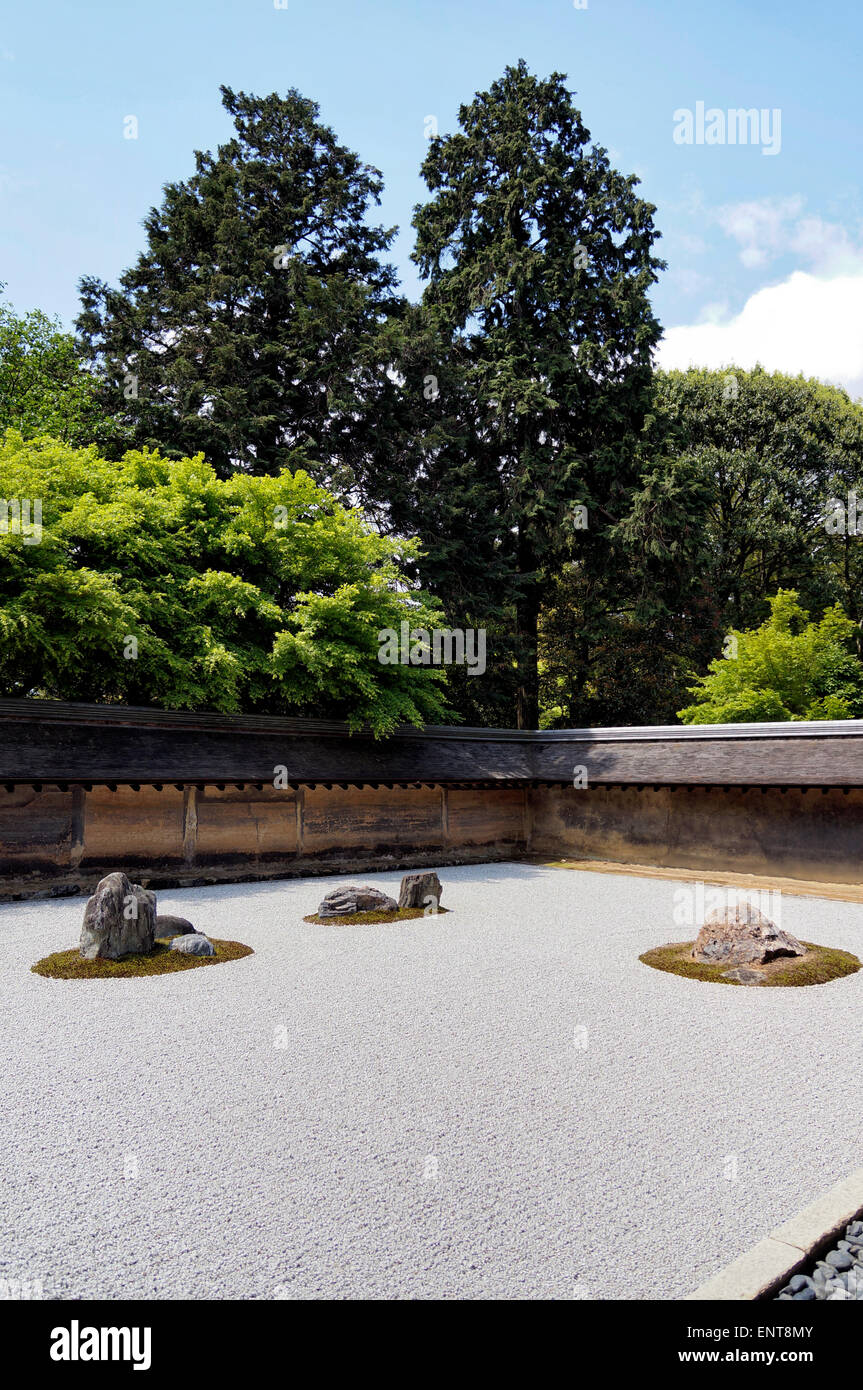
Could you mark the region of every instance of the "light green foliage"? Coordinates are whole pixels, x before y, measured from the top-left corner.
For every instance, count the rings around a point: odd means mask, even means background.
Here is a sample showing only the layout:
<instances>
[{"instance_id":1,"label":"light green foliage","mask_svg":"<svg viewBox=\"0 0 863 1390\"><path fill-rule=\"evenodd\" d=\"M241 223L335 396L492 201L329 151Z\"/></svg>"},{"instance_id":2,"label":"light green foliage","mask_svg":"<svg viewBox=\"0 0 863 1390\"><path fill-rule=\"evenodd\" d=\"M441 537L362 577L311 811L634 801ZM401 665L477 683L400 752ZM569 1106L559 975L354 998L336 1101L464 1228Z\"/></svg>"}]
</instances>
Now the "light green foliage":
<instances>
[{"instance_id":1,"label":"light green foliage","mask_svg":"<svg viewBox=\"0 0 863 1390\"><path fill-rule=\"evenodd\" d=\"M95 384L77 354L73 336L62 331L59 323L38 310L18 316L9 304L0 303L0 432L11 426L27 437L45 432L77 444L92 436L95 419Z\"/></svg>"},{"instance_id":2,"label":"light green foliage","mask_svg":"<svg viewBox=\"0 0 863 1390\"><path fill-rule=\"evenodd\" d=\"M863 668L851 651L857 627L837 605L829 608L819 622L810 621L794 590L780 590L770 602L770 617L758 629L732 632L727 647L731 655L711 661L709 670L690 690L696 701L678 713L685 724L842 719L863 715Z\"/></svg>"},{"instance_id":3,"label":"light green foliage","mask_svg":"<svg viewBox=\"0 0 863 1390\"><path fill-rule=\"evenodd\" d=\"M0 498L42 499L42 541L30 544L11 525L0 531L0 694L146 704L175 708L292 713L341 718L384 734L401 723L440 722L451 716L444 703L442 669L378 662L378 632L408 620L414 628L441 626L441 614L425 594L410 588L403 569L417 560L414 544L373 534L358 512L341 507L301 469L268 477L237 476L223 482L201 456L170 461L149 450L129 452L117 464L100 458L95 447L76 449L46 436L29 441L10 430L0 451Z\"/></svg>"}]
</instances>

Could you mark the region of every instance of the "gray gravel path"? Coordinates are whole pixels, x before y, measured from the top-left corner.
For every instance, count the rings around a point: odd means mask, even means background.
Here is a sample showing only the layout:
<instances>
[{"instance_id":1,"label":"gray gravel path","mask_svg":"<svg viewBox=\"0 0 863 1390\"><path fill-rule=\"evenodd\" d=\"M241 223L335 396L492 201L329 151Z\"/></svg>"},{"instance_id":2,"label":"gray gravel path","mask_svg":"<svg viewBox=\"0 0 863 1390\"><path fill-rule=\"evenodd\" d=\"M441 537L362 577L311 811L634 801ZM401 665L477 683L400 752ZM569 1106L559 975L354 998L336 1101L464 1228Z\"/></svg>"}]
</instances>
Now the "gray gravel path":
<instances>
[{"instance_id":1,"label":"gray gravel path","mask_svg":"<svg viewBox=\"0 0 863 1390\"><path fill-rule=\"evenodd\" d=\"M0 1277L42 1281L46 1296L93 1298L673 1298L684 1295L860 1163L863 1146L863 975L804 990L754 990L688 982L641 966L638 952L687 933L672 923L674 882L512 865L439 869L450 914L397 925L310 926L300 920L340 878L161 892L160 910L181 914L212 935L243 940L257 952L244 960L177 975L129 981L50 981L30 974L30 963L77 940L84 899L0 906L3 1075ZM863 905L785 897L781 925L800 937L863 953ZM377 873L367 878L392 893L401 875Z\"/></svg>"}]
</instances>

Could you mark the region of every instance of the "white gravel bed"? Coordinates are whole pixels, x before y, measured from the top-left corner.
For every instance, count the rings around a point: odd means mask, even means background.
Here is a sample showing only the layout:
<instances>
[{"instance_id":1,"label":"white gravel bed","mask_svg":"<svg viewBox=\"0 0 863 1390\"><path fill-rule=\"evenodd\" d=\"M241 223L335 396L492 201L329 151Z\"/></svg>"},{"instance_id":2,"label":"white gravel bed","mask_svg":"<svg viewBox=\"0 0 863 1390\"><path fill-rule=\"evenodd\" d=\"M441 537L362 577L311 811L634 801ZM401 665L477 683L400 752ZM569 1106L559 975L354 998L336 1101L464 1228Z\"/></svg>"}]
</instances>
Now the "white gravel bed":
<instances>
[{"instance_id":1,"label":"white gravel bed","mask_svg":"<svg viewBox=\"0 0 863 1390\"><path fill-rule=\"evenodd\" d=\"M212 935L246 942L255 956L167 976L131 980L53 981L29 972L36 958L77 942L84 898L0 905L3 1078L0 1279L41 1280L46 1298L671 1299L687 1293L861 1163L863 1144L863 973L819 987L765 990L690 982L640 965L640 951L693 933L672 924L674 882L507 864L439 869L450 914L393 925L318 926L301 921L345 877L159 892L159 910L181 914ZM863 905L785 896L781 926L800 937L863 954ZM400 873L355 878L396 891Z\"/></svg>"}]
</instances>

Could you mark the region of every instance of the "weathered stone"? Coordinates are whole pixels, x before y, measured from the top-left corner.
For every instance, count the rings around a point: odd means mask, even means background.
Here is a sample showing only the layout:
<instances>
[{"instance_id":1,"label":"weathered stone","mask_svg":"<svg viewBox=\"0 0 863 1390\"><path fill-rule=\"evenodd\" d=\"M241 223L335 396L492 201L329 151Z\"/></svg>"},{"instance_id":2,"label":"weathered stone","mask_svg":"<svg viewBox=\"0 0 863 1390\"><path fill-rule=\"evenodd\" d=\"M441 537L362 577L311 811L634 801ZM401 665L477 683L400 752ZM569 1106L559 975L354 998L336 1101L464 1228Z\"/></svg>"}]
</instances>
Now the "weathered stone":
<instances>
[{"instance_id":1,"label":"weathered stone","mask_svg":"<svg viewBox=\"0 0 863 1390\"><path fill-rule=\"evenodd\" d=\"M154 949L156 908L155 894L133 883L122 872L112 872L101 880L86 905L79 949L83 959L107 958L116 959L127 955L148 953Z\"/></svg>"},{"instance_id":2,"label":"weathered stone","mask_svg":"<svg viewBox=\"0 0 863 1390\"><path fill-rule=\"evenodd\" d=\"M766 978L763 972L760 970L747 967L740 967L724 972L722 978L736 981L742 984L749 985L759 985L764 983Z\"/></svg>"},{"instance_id":3,"label":"weathered stone","mask_svg":"<svg viewBox=\"0 0 863 1390\"><path fill-rule=\"evenodd\" d=\"M196 932L191 934L185 934L176 936L171 943L170 950L183 954L198 956L211 956L215 954L215 949L212 943L205 935Z\"/></svg>"},{"instance_id":4,"label":"weathered stone","mask_svg":"<svg viewBox=\"0 0 863 1390\"><path fill-rule=\"evenodd\" d=\"M852 1258L846 1251L838 1250L834 1250L827 1254L824 1261L836 1270L843 1272L851 1269L854 1262Z\"/></svg>"},{"instance_id":5,"label":"weathered stone","mask_svg":"<svg viewBox=\"0 0 863 1390\"><path fill-rule=\"evenodd\" d=\"M398 905L400 909L424 907L428 898L434 898L436 906L439 906L442 893L442 887L436 872L408 874L404 876L401 881Z\"/></svg>"},{"instance_id":6,"label":"weathered stone","mask_svg":"<svg viewBox=\"0 0 863 1390\"><path fill-rule=\"evenodd\" d=\"M807 950L796 938L780 930L758 908L744 901L736 906L708 911L693 948L692 958L703 963L738 966L754 963L764 964L780 956L802 956Z\"/></svg>"},{"instance_id":7,"label":"weathered stone","mask_svg":"<svg viewBox=\"0 0 863 1390\"><path fill-rule=\"evenodd\" d=\"M806 1288L811 1288L812 1282L808 1276L801 1274L796 1274L791 1279L787 1287L788 1291L794 1293Z\"/></svg>"},{"instance_id":8,"label":"weathered stone","mask_svg":"<svg viewBox=\"0 0 863 1390\"><path fill-rule=\"evenodd\" d=\"M155 926L156 939L195 933L198 931L187 919L169 914L157 914Z\"/></svg>"},{"instance_id":9,"label":"weathered stone","mask_svg":"<svg viewBox=\"0 0 863 1390\"><path fill-rule=\"evenodd\" d=\"M318 916L322 918L345 915L369 911L397 911L398 905L395 900L377 889L368 885L360 887L350 885L335 889L325 896L318 908Z\"/></svg>"}]
</instances>

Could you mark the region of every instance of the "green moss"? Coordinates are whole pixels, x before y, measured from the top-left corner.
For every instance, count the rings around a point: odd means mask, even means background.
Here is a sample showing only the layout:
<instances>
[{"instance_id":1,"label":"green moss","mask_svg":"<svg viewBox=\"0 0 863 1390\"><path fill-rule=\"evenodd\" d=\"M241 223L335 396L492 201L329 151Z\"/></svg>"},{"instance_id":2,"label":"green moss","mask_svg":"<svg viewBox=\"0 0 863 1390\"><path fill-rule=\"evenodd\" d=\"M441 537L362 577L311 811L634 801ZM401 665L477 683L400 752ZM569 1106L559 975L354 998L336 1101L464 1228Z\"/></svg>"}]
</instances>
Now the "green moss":
<instances>
[{"instance_id":1,"label":"green moss","mask_svg":"<svg viewBox=\"0 0 863 1390\"><path fill-rule=\"evenodd\" d=\"M784 957L776 959L764 967L764 983L753 986L742 985L739 981L723 978L724 971L735 968L727 964L709 965L693 960L690 954L694 942L673 943L652 949L639 956L641 962L656 969L676 974L685 978L727 985L740 985L745 988L794 987L823 984L854 973L862 968L857 957L847 952L806 942L800 943L807 947L807 954L802 957Z\"/></svg>"},{"instance_id":2,"label":"green moss","mask_svg":"<svg viewBox=\"0 0 863 1390\"><path fill-rule=\"evenodd\" d=\"M321 918L316 914L306 916L302 919L308 923L324 925L345 925L369 923L387 923L408 920L422 917L426 914L423 908L408 908L395 911L384 911L380 910L359 912L340 916ZM443 915L451 910L438 908L436 914L430 912L428 916Z\"/></svg>"},{"instance_id":3,"label":"green moss","mask_svg":"<svg viewBox=\"0 0 863 1390\"><path fill-rule=\"evenodd\" d=\"M92 960L82 959L77 948L55 953L40 960L30 968L35 973L49 978L62 979L125 978L166 974L239 959L253 953L252 948L238 942L210 938L216 951L214 956L193 956L171 951L169 941L158 940L152 953L126 956L118 960L99 958Z\"/></svg>"}]
</instances>

